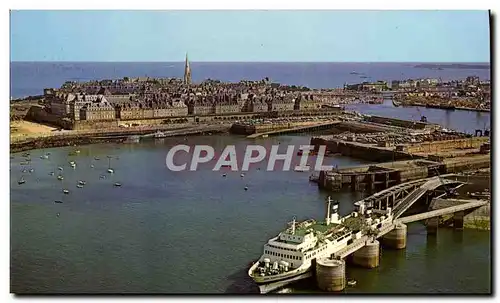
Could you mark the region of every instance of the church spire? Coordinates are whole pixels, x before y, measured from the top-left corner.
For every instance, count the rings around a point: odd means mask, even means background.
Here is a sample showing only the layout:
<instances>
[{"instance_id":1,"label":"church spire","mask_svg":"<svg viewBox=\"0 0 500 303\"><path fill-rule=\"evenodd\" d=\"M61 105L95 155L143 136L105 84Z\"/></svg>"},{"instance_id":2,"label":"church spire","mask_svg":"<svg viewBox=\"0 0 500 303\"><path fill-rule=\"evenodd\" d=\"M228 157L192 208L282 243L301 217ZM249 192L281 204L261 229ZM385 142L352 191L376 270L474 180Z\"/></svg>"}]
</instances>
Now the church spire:
<instances>
[{"instance_id":1,"label":"church spire","mask_svg":"<svg viewBox=\"0 0 500 303\"><path fill-rule=\"evenodd\" d=\"M191 84L191 72L188 58L188 54L186 53L185 63L184 78L184 83L187 84Z\"/></svg>"}]
</instances>

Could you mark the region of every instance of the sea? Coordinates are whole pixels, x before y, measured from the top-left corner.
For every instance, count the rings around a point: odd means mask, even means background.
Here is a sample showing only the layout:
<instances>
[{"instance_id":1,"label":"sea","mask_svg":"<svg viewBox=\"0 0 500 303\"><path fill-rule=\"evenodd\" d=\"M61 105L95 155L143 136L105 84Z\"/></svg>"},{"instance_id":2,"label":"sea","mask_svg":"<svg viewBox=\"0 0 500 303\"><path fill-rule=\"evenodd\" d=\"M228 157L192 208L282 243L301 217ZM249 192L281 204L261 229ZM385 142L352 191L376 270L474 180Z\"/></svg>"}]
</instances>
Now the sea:
<instances>
[{"instance_id":1,"label":"sea","mask_svg":"<svg viewBox=\"0 0 500 303\"><path fill-rule=\"evenodd\" d=\"M477 76L484 80L490 79L490 71L488 63L483 64L486 69L443 68L443 70L414 67L420 63L296 63L215 62L190 62L193 82L200 82L207 79L212 79L231 82L238 82L242 80L261 80L268 77L271 81L289 85L298 85L313 88L328 88L341 87L345 84L352 84L367 81L383 80L387 81L422 78L440 78L444 81L463 79L469 76ZM10 70L11 80L11 98L19 98L34 95L42 95L44 88L57 88L67 81L84 81L104 79L119 79L125 77L177 77L182 78L184 70L184 62L11 62Z\"/></svg>"},{"instance_id":2,"label":"sea","mask_svg":"<svg viewBox=\"0 0 500 303\"><path fill-rule=\"evenodd\" d=\"M10 154L10 208L11 228L10 291L22 294L110 294L255 294L258 290L246 274L250 262L258 259L267 240L279 233L293 219L323 218L327 195L339 201L341 214L346 214L365 193L344 191L332 193L319 190L316 184L308 182L309 173L290 171L266 171L267 162L254 166L243 176L233 171L215 172L210 165L203 165L195 172L171 172L165 166L165 157L171 147L178 144L208 144L219 150L231 144L240 152L249 144L279 145L281 153L289 145L297 146L309 143L312 134L298 134L251 140L241 136L221 135L143 140L135 144L103 144L43 149L30 151L31 163L25 167L22 153ZM399 251L382 249L380 266L372 270L347 265L347 277L358 281L357 286L347 288L342 294L487 294L492 292L491 234L487 231L440 229L436 237L428 237L423 223L411 223L408 227L407 248ZM413 68L404 64L236 63L194 63L192 67L195 82L207 78L231 81L268 77L277 82L314 87L327 87L358 81L350 72L364 72L376 79L393 79L404 73L408 77L436 77L439 73L443 79L459 79L473 74L488 79L486 70L432 70ZM56 87L66 80L83 80L129 76L181 76L181 63L14 63L11 70L13 95L22 96L42 93L43 87ZM419 119L420 115L426 115L430 121L471 132L490 123L490 114L465 111L451 111L411 107L395 108L388 99L383 105L360 104L349 107L360 112L403 118ZM297 294L321 294L312 279L288 286L285 291ZM325 158L325 164L341 168L370 163L347 157L336 156ZM80 179L87 182L83 188L75 187ZM73 170L68 161L74 161L78 164ZM17 184L21 176L26 180L26 184ZM107 174L108 167L114 168L114 174ZM58 172L65 177L57 181ZM48 159L39 158L49 152Z\"/></svg>"}]
</instances>

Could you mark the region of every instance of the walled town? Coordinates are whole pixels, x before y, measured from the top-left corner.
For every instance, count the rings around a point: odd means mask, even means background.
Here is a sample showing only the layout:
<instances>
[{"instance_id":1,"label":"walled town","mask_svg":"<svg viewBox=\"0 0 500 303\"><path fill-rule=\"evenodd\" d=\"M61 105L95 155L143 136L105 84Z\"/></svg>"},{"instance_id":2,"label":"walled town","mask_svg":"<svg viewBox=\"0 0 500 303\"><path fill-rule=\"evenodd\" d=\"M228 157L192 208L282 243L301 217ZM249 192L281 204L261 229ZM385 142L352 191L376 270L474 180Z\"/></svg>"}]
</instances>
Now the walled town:
<instances>
[{"instance_id":1,"label":"walled town","mask_svg":"<svg viewBox=\"0 0 500 303\"><path fill-rule=\"evenodd\" d=\"M81 129L125 127L154 124L170 124L191 121L199 121L199 117L212 116L214 120L225 120L242 119L234 114L249 113L243 119L276 112L302 113L316 111L322 108L339 108L341 104L346 104L356 102L381 103L383 99L382 94L375 92L362 92L340 89L315 90L305 87L284 85L273 83L267 78L260 81L241 81L237 83L227 83L209 79L197 84L192 83L189 62L186 57L184 78L129 78L83 82L66 82L59 89L51 88L44 90L43 105L31 109L27 116L35 121L48 122L66 129Z\"/></svg>"}]
</instances>

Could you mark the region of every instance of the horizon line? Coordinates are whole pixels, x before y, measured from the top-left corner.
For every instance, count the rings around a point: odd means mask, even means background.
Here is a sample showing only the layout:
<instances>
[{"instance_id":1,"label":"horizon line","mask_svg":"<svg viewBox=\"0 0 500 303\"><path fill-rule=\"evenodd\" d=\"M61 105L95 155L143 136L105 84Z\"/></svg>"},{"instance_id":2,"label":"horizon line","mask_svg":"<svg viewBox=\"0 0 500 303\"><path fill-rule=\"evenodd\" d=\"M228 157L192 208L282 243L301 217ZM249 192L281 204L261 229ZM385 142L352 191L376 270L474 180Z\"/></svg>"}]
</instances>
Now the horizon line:
<instances>
[{"instance_id":1,"label":"horizon line","mask_svg":"<svg viewBox=\"0 0 500 303\"><path fill-rule=\"evenodd\" d=\"M213 61L191 61L190 59L189 63L390 63L413 64L425 63L442 64L490 64L491 66L491 61L221 61L217 60ZM186 60L178 61L85 61L87 60L77 61L64 60L58 61L46 61L24 60L10 60L10 63L184 63Z\"/></svg>"}]
</instances>

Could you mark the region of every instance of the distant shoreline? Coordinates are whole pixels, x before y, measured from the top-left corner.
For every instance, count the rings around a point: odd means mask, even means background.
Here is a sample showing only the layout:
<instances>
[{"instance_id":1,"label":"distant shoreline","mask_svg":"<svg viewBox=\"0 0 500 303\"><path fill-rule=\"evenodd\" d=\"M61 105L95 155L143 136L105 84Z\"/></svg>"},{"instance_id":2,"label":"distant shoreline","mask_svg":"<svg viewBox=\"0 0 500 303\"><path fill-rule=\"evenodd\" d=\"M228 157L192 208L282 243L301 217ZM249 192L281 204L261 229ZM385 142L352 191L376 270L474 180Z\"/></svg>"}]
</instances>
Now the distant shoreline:
<instances>
[{"instance_id":1,"label":"distant shoreline","mask_svg":"<svg viewBox=\"0 0 500 303\"><path fill-rule=\"evenodd\" d=\"M489 63L479 64L467 64L459 63L461 64L456 63L458 64L418 64L413 67L417 68L438 69L436 68L445 69L477 69L484 70L489 69L491 68Z\"/></svg>"}]
</instances>

